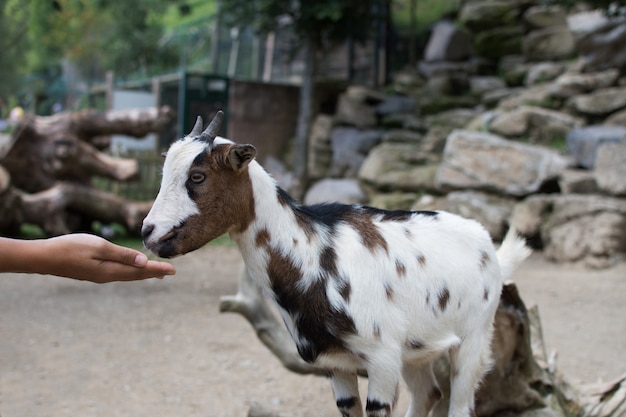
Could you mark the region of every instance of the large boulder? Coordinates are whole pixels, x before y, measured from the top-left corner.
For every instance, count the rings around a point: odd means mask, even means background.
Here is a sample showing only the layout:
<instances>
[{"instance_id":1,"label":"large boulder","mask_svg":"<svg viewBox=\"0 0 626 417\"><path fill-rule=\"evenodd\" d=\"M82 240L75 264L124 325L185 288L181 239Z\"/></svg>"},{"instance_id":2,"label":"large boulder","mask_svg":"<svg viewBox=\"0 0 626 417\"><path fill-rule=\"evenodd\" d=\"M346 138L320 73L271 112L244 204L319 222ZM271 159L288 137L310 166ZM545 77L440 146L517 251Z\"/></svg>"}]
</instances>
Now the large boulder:
<instances>
[{"instance_id":1,"label":"large boulder","mask_svg":"<svg viewBox=\"0 0 626 417\"><path fill-rule=\"evenodd\" d=\"M329 173L330 177L356 177L362 163L369 151L381 141L383 134L382 130L364 129L360 129L353 127L339 126L332 129L331 133L332 161Z\"/></svg>"},{"instance_id":2,"label":"large boulder","mask_svg":"<svg viewBox=\"0 0 626 417\"><path fill-rule=\"evenodd\" d=\"M314 204L328 202L338 202L346 204L361 204L367 202L367 197L361 188L359 182L355 179L331 179L330 178L320 180L312 185L307 192L304 198L304 204Z\"/></svg>"},{"instance_id":3,"label":"large boulder","mask_svg":"<svg viewBox=\"0 0 626 417\"><path fill-rule=\"evenodd\" d=\"M574 129L567 134L566 139L567 150L574 159L578 166L589 169L593 168L595 165L597 151L600 146L606 143L612 143L626 140L626 127L622 126L598 125L592 125Z\"/></svg>"},{"instance_id":4,"label":"large boulder","mask_svg":"<svg viewBox=\"0 0 626 417\"><path fill-rule=\"evenodd\" d=\"M551 96L562 99L589 92L599 89L613 86L619 78L619 72L615 69L608 69L608 70L590 73L586 73L566 72L559 76L551 87Z\"/></svg>"},{"instance_id":5,"label":"large boulder","mask_svg":"<svg viewBox=\"0 0 626 417\"><path fill-rule=\"evenodd\" d=\"M524 11L523 18L527 26L533 29L537 29L549 27L567 27L567 16L565 10L558 6L547 7L545 6L533 6Z\"/></svg>"},{"instance_id":6,"label":"large boulder","mask_svg":"<svg viewBox=\"0 0 626 417\"><path fill-rule=\"evenodd\" d=\"M484 1L466 2L461 9L459 17L460 23L474 32L481 32L490 29L506 26L511 26L516 24L519 13L517 3L503 0L495 0L493 1Z\"/></svg>"},{"instance_id":7,"label":"large boulder","mask_svg":"<svg viewBox=\"0 0 626 417\"><path fill-rule=\"evenodd\" d=\"M449 21L443 20L435 24L433 28L424 52L424 60L429 61L462 61L470 57L472 53L472 38L471 34L462 28L458 27Z\"/></svg>"},{"instance_id":8,"label":"large boulder","mask_svg":"<svg viewBox=\"0 0 626 417\"><path fill-rule=\"evenodd\" d=\"M509 141L492 134L459 130L455 130L448 137L440 165L435 178L435 186L442 191L475 189L511 196L525 196L539 191L546 182L556 179L567 164L565 159L556 152L542 147Z\"/></svg>"},{"instance_id":9,"label":"large boulder","mask_svg":"<svg viewBox=\"0 0 626 417\"><path fill-rule=\"evenodd\" d=\"M395 142L383 142L370 152L361 166L358 177L367 185L381 191L399 191L420 192L426 190L433 190L434 177L438 166L432 159L432 157L421 150L418 144Z\"/></svg>"},{"instance_id":10,"label":"large boulder","mask_svg":"<svg viewBox=\"0 0 626 417\"><path fill-rule=\"evenodd\" d=\"M413 210L443 210L458 214L464 217L476 220L484 226L494 240L500 240L503 238L508 226L508 220L515 204L515 200L502 197L477 191L458 191L449 193L445 196L441 197L435 197L431 195L424 195L410 208Z\"/></svg>"},{"instance_id":11,"label":"large boulder","mask_svg":"<svg viewBox=\"0 0 626 417\"><path fill-rule=\"evenodd\" d=\"M543 246L546 257L557 262L581 262L590 267L601 268L610 266L621 259L626 251L626 234L622 233L626 226L626 200L595 195L582 195L578 194L562 195L533 195L516 205L509 222L521 233L529 237L539 238Z\"/></svg>"},{"instance_id":12,"label":"large boulder","mask_svg":"<svg viewBox=\"0 0 626 417\"><path fill-rule=\"evenodd\" d=\"M591 93L576 96L571 99L571 106L577 111L586 115L599 116L605 116L621 109L626 108L626 87L609 87L611 88L599 89Z\"/></svg>"},{"instance_id":13,"label":"large boulder","mask_svg":"<svg viewBox=\"0 0 626 417\"><path fill-rule=\"evenodd\" d=\"M523 52L523 32L521 28L517 26L502 26L475 34L474 41L475 50L478 56L490 59L498 59L505 56L519 54Z\"/></svg>"},{"instance_id":14,"label":"large boulder","mask_svg":"<svg viewBox=\"0 0 626 417\"><path fill-rule=\"evenodd\" d=\"M489 124L489 129L495 133L510 138L521 138L537 144L550 145L561 142L572 129L582 127L585 122L581 119L570 115L566 113L537 107L523 106L508 112L500 112L493 118Z\"/></svg>"},{"instance_id":15,"label":"large boulder","mask_svg":"<svg viewBox=\"0 0 626 417\"><path fill-rule=\"evenodd\" d=\"M524 37L522 47L525 57L530 61L556 60L563 59L570 57L575 50L575 46L574 37L570 30L565 26L558 26L556 27L548 27L532 31Z\"/></svg>"},{"instance_id":16,"label":"large boulder","mask_svg":"<svg viewBox=\"0 0 626 417\"><path fill-rule=\"evenodd\" d=\"M623 47L626 42L626 20L622 19L613 19L592 32L586 34L578 40L576 46L579 53L584 58L584 69L588 72L615 68L623 71L626 67L626 48Z\"/></svg>"},{"instance_id":17,"label":"large boulder","mask_svg":"<svg viewBox=\"0 0 626 417\"><path fill-rule=\"evenodd\" d=\"M594 173L595 179L599 188L606 193L612 195L626 197L626 141L622 141L617 143L608 143L603 145L598 148Z\"/></svg>"}]
</instances>

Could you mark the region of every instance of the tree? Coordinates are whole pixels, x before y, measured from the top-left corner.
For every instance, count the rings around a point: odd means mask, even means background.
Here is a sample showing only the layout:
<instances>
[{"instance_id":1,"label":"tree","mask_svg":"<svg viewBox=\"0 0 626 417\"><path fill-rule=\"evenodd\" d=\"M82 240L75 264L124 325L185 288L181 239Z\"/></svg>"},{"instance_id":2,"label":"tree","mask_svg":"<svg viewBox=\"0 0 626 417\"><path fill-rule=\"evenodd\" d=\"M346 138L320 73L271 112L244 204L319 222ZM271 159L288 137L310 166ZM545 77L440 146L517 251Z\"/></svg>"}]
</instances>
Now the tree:
<instances>
[{"instance_id":1,"label":"tree","mask_svg":"<svg viewBox=\"0 0 626 417\"><path fill-rule=\"evenodd\" d=\"M0 0L0 60L0 96L16 95L18 91L16 80L26 75L35 74L46 79L43 86L30 83L29 90L48 88L52 80L42 75L55 73L58 80L61 66L64 61L72 64L84 79L102 79L106 70L114 70L118 76L142 75L147 76L174 69L179 65L179 45L161 42L166 32L161 20L168 6L176 4L177 0L137 0L132 3L100 0L62 0L25 2L18 0Z\"/></svg>"},{"instance_id":2,"label":"tree","mask_svg":"<svg viewBox=\"0 0 626 417\"><path fill-rule=\"evenodd\" d=\"M11 94L19 79L20 69L25 63L25 58L23 53L28 26L25 2L17 0L0 0L0 97L5 97ZM4 116L0 113L0 117Z\"/></svg>"},{"instance_id":3,"label":"tree","mask_svg":"<svg viewBox=\"0 0 626 417\"><path fill-rule=\"evenodd\" d=\"M388 0L321 0L315 1L281 0L231 0L222 4L224 20L235 26L251 26L260 33L266 34L281 28L290 28L297 37L299 47L304 58L305 67L300 91L299 114L296 133L294 167L297 180L297 189L292 191L301 198L307 182L307 169L308 135L312 115L313 93L317 67L317 61L324 45L349 39L356 41L364 41L372 35L372 26L375 16L375 7L381 5L387 8Z\"/></svg>"}]
</instances>

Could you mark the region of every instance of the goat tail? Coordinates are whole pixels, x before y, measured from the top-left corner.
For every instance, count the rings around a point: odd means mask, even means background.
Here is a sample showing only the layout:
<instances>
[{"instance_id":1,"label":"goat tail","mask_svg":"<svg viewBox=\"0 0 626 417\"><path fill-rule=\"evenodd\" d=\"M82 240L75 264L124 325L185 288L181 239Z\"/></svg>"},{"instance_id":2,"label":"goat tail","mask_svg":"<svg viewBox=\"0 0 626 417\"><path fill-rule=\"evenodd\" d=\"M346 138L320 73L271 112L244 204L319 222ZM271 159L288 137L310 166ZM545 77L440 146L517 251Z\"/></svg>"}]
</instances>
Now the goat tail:
<instances>
[{"instance_id":1,"label":"goat tail","mask_svg":"<svg viewBox=\"0 0 626 417\"><path fill-rule=\"evenodd\" d=\"M500 247L497 251L497 256L501 272L502 280L505 281L510 278L510 277L519 264L527 258L531 254L532 250L528 247L524 238L519 235L515 228L511 227L507 233Z\"/></svg>"}]
</instances>

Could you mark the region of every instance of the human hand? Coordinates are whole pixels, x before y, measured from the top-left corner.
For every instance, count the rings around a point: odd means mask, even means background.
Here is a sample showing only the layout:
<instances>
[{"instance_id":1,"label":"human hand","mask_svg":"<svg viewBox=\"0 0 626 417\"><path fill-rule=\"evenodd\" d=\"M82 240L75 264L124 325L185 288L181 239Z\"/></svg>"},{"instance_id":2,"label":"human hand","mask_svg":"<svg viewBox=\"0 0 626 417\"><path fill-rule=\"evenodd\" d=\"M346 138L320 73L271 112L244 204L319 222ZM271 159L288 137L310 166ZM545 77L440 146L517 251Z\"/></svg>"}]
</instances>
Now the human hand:
<instances>
[{"instance_id":1,"label":"human hand","mask_svg":"<svg viewBox=\"0 0 626 417\"><path fill-rule=\"evenodd\" d=\"M41 245L40 252L36 256L41 261L35 272L100 283L139 280L156 277L161 279L166 275L173 275L177 271L170 263L148 260L146 255L136 250L114 244L98 236L87 234L69 234L38 241Z\"/></svg>"}]
</instances>

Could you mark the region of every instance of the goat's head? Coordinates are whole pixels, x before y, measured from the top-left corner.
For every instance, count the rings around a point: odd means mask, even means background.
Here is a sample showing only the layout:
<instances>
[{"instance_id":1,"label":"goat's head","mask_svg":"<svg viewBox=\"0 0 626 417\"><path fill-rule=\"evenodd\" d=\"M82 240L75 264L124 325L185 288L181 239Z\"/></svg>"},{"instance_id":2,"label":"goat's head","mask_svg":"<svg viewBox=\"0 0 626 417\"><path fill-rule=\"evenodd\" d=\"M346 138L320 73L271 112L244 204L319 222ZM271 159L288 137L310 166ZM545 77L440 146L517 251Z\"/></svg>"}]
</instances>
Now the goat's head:
<instances>
[{"instance_id":1,"label":"goat's head","mask_svg":"<svg viewBox=\"0 0 626 417\"><path fill-rule=\"evenodd\" d=\"M199 116L190 134L172 144L165 157L161 187L152 208L144 220L142 230L144 245L158 256L169 258L192 251L227 232L243 229L254 219L254 203L248 169L248 164L255 158L256 150L252 145L241 145L217 136L223 119L223 114L220 110L206 129L202 132L202 120Z\"/></svg>"}]
</instances>

